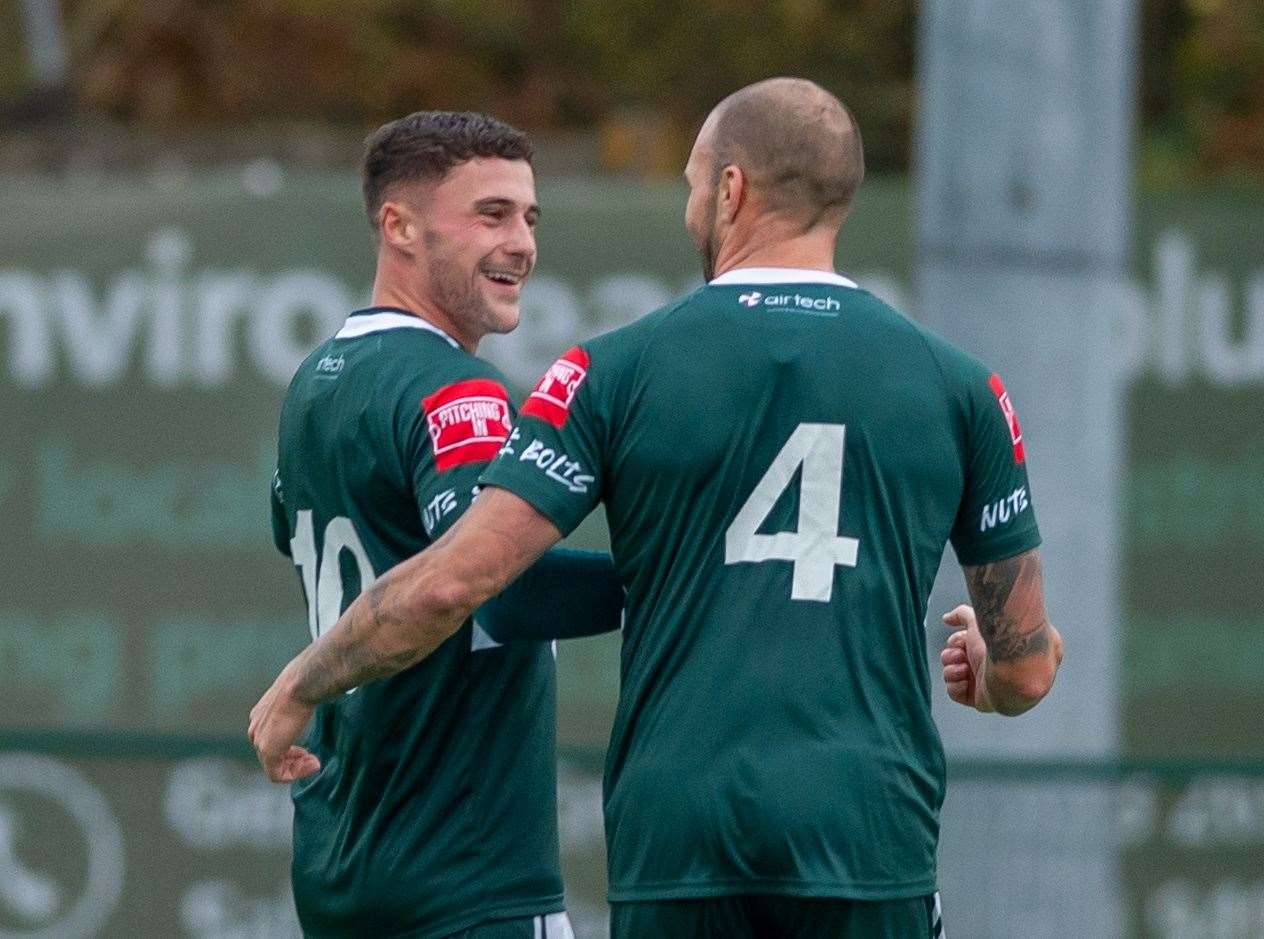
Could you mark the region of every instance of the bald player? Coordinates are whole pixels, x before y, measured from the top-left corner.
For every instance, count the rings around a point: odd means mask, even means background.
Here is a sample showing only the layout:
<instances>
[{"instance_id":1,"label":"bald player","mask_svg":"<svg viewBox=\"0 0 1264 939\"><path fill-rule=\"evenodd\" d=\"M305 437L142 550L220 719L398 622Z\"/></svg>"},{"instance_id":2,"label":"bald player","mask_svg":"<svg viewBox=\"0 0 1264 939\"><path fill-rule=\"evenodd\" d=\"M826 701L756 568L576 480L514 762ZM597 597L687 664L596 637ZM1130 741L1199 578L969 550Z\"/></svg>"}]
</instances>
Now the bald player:
<instances>
[{"instance_id":1,"label":"bald player","mask_svg":"<svg viewBox=\"0 0 1264 939\"><path fill-rule=\"evenodd\" d=\"M1017 416L999 376L832 270L837 238L864 170L859 130L841 102L809 81L776 78L735 92L708 116L688 161L686 225L702 252L708 284L658 312L564 353L532 392L508 441L480 479L485 488L471 509L437 544L389 572L288 668L254 711L253 738L265 765L282 761L317 703L425 657L475 609L604 501L617 573L627 589L620 699L607 759L605 794L612 932L615 937L926 937L942 935L934 867L946 767L933 719L923 629L927 600L945 542L953 543L974 603L944 617L957 628L943 654L943 676L952 699L983 711L1018 715L1049 692L1061 655L1061 639L1045 615L1037 531Z\"/></svg>"}]
</instances>

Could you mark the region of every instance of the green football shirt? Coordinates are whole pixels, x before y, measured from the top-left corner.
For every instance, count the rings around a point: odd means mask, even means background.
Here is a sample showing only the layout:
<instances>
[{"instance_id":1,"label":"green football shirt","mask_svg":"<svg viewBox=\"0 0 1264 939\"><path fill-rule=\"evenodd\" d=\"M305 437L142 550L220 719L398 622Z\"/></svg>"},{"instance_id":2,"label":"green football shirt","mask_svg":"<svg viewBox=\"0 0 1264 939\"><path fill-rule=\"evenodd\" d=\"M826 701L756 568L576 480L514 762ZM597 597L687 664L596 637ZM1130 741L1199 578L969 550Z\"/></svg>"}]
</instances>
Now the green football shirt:
<instances>
[{"instance_id":1,"label":"green football shirt","mask_svg":"<svg viewBox=\"0 0 1264 939\"><path fill-rule=\"evenodd\" d=\"M499 646L470 621L425 661L391 678L374 682L319 707L305 745L323 762L318 775L294 784L293 886L302 927L311 936L442 937L488 919L551 913L563 909L556 816L554 662L548 643L528 642ZM341 331L301 363L282 406L273 514L278 547L293 558L301 576L313 638L328 628L371 580L436 540L470 504L480 471L508 437L513 413L500 374L427 323L403 311L376 308L352 314Z\"/></svg>"},{"instance_id":2,"label":"green football shirt","mask_svg":"<svg viewBox=\"0 0 1264 939\"><path fill-rule=\"evenodd\" d=\"M517 427L481 481L519 494L569 533L600 500L606 504L614 561L627 590L620 697L606 764L605 806L612 902L753 893L891 900L934 892L939 811L945 787L944 757L932 716L924 630L927 600L945 544L950 539L962 563L974 565L1010 557L1039 544L1018 420L998 376L839 275L784 269L735 270L636 323L578 346L556 361L524 404Z\"/></svg>"}]
</instances>

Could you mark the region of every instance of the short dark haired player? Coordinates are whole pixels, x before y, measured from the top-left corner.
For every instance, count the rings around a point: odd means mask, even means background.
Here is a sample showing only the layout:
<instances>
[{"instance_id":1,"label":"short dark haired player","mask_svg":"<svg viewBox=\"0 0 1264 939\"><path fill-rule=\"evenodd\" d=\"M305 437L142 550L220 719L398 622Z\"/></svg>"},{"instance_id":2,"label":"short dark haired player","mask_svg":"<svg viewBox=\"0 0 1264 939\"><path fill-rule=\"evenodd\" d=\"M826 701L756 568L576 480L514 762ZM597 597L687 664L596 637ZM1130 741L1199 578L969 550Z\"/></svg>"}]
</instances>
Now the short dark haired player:
<instances>
[{"instance_id":1,"label":"short dark haired player","mask_svg":"<svg viewBox=\"0 0 1264 939\"><path fill-rule=\"evenodd\" d=\"M313 642L383 573L440 538L474 500L478 476L507 440L515 416L499 371L473 354L485 334L509 332L518 324L520 289L535 263L536 200L529 141L523 133L480 113L418 112L386 125L369 138L363 166L364 200L378 245L372 307L351 313L342 329L299 365L283 405L272 507L277 546L299 567ZM305 935L485 939L570 939L560 880L556 810L554 662L548 642L497 643L509 626L515 635L581 634L618 628L622 594L607 557L552 551L496 603L463 620L430 658L383 680L332 696L318 707L306 742L268 770L275 781L294 782L293 888Z\"/></svg>"}]
</instances>

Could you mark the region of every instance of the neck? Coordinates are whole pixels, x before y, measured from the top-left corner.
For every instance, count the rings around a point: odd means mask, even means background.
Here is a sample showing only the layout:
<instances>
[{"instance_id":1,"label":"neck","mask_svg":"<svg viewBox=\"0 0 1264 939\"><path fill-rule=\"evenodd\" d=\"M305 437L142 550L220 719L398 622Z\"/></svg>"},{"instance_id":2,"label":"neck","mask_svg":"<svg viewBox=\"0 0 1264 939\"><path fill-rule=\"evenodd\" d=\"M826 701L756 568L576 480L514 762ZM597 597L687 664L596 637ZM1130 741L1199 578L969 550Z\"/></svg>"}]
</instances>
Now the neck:
<instances>
[{"instance_id":1,"label":"neck","mask_svg":"<svg viewBox=\"0 0 1264 939\"><path fill-rule=\"evenodd\" d=\"M373 287L371 298L371 305L399 308L439 328L472 354L476 351L481 335L469 335L439 306L424 292L389 276L379 269Z\"/></svg>"},{"instance_id":2,"label":"neck","mask_svg":"<svg viewBox=\"0 0 1264 939\"><path fill-rule=\"evenodd\" d=\"M736 232L726 239L716 257L714 272L716 277L732 269L759 267L778 267L833 272L837 229L816 227L806 232L793 230L789 226L766 222L749 233L749 237L735 237Z\"/></svg>"}]
</instances>

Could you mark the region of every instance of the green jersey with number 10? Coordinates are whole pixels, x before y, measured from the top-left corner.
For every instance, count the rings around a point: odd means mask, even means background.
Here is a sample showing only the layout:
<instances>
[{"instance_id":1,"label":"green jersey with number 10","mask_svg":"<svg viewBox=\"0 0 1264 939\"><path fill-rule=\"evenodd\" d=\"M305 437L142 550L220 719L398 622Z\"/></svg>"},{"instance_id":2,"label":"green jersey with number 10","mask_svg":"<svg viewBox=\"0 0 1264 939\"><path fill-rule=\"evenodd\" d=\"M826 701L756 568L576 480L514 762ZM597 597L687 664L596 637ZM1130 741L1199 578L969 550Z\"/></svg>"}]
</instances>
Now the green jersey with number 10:
<instances>
[{"instance_id":1,"label":"green jersey with number 10","mask_svg":"<svg viewBox=\"0 0 1264 939\"><path fill-rule=\"evenodd\" d=\"M734 270L663 310L571 350L554 364L524 404L518 426L481 481L516 492L569 533L600 500L606 504L615 564L627 588L620 699L607 760L605 802L612 902L762 893L878 900L933 893L939 813L945 782L944 757L931 714L924 627L928 595L947 540L965 565L1001 560L1039 544L1018 421L999 377L839 275L784 269Z\"/></svg>"},{"instance_id":2,"label":"green jersey with number 10","mask_svg":"<svg viewBox=\"0 0 1264 939\"><path fill-rule=\"evenodd\" d=\"M554 662L548 643L522 642L499 646L469 621L428 659L399 674L365 686L319 707L305 744L324 764L315 776L294 784L293 886L300 919L308 936L445 937L485 920L552 913L562 909L555 789ZM508 437L513 412L498 372L421 319L396 309L374 308L351 315L343 329L304 361L293 379L282 410L273 518L277 546L299 567L313 639L329 627L372 580L438 538L470 506L481 470Z\"/></svg>"}]
</instances>

